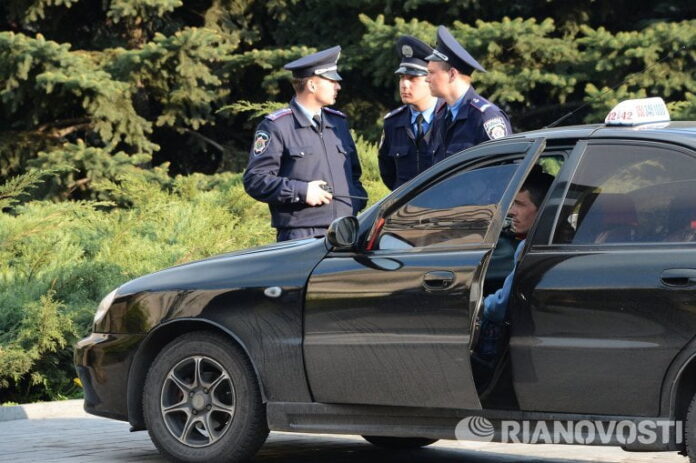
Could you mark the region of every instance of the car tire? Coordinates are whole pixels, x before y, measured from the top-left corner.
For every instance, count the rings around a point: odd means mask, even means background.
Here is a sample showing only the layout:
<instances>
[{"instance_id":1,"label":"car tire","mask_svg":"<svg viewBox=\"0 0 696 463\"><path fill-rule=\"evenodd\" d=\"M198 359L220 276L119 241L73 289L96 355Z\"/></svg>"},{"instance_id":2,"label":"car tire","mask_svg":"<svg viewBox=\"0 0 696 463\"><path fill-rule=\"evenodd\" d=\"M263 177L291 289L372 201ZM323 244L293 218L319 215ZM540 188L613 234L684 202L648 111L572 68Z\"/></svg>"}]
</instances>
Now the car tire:
<instances>
[{"instance_id":1,"label":"car tire","mask_svg":"<svg viewBox=\"0 0 696 463\"><path fill-rule=\"evenodd\" d=\"M256 376L249 360L243 350L224 336L209 332L193 332L179 337L165 346L155 359L146 377L143 398L143 409L145 421L151 439L162 455L174 461L215 463L243 461L253 456L263 444L269 433L265 410Z\"/></svg>"},{"instance_id":2,"label":"car tire","mask_svg":"<svg viewBox=\"0 0 696 463\"><path fill-rule=\"evenodd\" d=\"M365 440L378 447L390 449L414 449L424 447L435 443L438 439L421 438L411 437L400 437L378 436L370 436L364 435L362 436Z\"/></svg>"},{"instance_id":3,"label":"car tire","mask_svg":"<svg viewBox=\"0 0 696 463\"><path fill-rule=\"evenodd\" d=\"M686 422L684 428L684 439L687 453L690 463L696 463L696 393L692 399L692 400L687 413Z\"/></svg>"}]
</instances>

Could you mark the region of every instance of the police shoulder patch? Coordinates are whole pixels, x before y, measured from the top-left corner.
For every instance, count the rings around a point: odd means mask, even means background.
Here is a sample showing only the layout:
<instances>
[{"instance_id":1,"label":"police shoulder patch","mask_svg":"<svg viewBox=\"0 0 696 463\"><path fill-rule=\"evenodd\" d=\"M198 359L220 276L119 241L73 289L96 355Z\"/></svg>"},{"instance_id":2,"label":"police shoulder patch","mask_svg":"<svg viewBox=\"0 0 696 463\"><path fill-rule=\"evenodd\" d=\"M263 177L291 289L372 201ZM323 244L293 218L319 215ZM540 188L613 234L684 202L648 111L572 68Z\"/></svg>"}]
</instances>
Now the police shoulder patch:
<instances>
[{"instance_id":1,"label":"police shoulder patch","mask_svg":"<svg viewBox=\"0 0 696 463\"><path fill-rule=\"evenodd\" d=\"M290 115L293 111L289 108L284 108L276 111L265 116L265 118L274 121L284 116Z\"/></svg>"},{"instance_id":2,"label":"police shoulder patch","mask_svg":"<svg viewBox=\"0 0 696 463\"><path fill-rule=\"evenodd\" d=\"M262 154L268 147L270 139L270 135L267 131L261 130L257 130L254 136L254 140L253 149L254 156L258 156Z\"/></svg>"},{"instance_id":3,"label":"police shoulder patch","mask_svg":"<svg viewBox=\"0 0 696 463\"><path fill-rule=\"evenodd\" d=\"M387 119L396 115L400 113L407 108L407 105L404 105L391 111L384 116L383 119Z\"/></svg>"},{"instance_id":4,"label":"police shoulder patch","mask_svg":"<svg viewBox=\"0 0 696 463\"><path fill-rule=\"evenodd\" d=\"M481 112L485 112L488 108L495 106L494 105L488 101L480 97L476 97L472 99L470 104Z\"/></svg>"},{"instance_id":5,"label":"police shoulder patch","mask_svg":"<svg viewBox=\"0 0 696 463\"><path fill-rule=\"evenodd\" d=\"M489 139L495 139L503 137L508 135L507 125L506 124L502 117L494 117L483 122L483 127Z\"/></svg>"},{"instance_id":6,"label":"police shoulder patch","mask_svg":"<svg viewBox=\"0 0 696 463\"><path fill-rule=\"evenodd\" d=\"M342 113L343 112L328 107L324 107L323 110L329 113L345 118L347 117L346 114Z\"/></svg>"}]
</instances>

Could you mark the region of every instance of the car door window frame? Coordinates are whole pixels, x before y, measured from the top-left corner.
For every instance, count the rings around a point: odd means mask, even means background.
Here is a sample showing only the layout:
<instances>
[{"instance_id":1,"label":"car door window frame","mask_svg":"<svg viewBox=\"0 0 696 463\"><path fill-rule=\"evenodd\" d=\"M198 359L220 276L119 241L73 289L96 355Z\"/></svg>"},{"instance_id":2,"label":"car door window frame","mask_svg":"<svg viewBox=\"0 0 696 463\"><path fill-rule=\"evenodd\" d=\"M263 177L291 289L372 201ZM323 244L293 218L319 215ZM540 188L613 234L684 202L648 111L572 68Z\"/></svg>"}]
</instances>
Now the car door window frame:
<instances>
[{"instance_id":1,"label":"car door window frame","mask_svg":"<svg viewBox=\"0 0 696 463\"><path fill-rule=\"evenodd\" d=\"M387 216L402 207L418 195L436 183L443 181L452 176L477 169L509 162L521 163L536 144L544 143L544 139L534 139L525 142L522 146L518 140L513 146L517 148L515 152L509 152L495 156L478 157L462 164L455 170L446 170L426 181L394 201L381 207L374 219L366 239L361 242L359 248L361 252L367 252L375 254L401 252L420 252L424 250L442 252L453 250L491 248L495 245L499 231L493 234L493 228L497 229L501 225L508 210L501 212L502 207L498 206L482 241L478 243L450 245L429 246L398 250L390 249L367 249L367 243L374 238L378 237L377 225ZM517 192L510 192L510 187L520 175L519 169L513 173L497 203L499 205L503 204L504 200ZM524 151L518 148L525 147Z\"/></svg>"},{"instance_id":2,"label":"car door window frame","mask_svg":"<svg viewBox=\"0 0 696 463\"><path fill-rule=\"evenodd\" d=\"M360 225L358 242L353 250L335 251L329 252L363 252L373 252L366 249L370 239L373 235L374 230L380 219L384 217L386 210L392 207L398 202L406 201L415 194L432 183L456 171L473 168L481 162L496 162L510 156L516 156L528 152L529 148L538 139L512 138L511 139L487 142L469 149L464 152L446 159L420 174L365 210L359 217Z\"/></svg>"},{"instance_id":3,"label":"car door window frame","mask_svg":"<svg viewBox=\"0 0 696 463\"><path fill-rule=\"evenodd\" d=\"M567 195L571 180L575 175L581 159L588 145L588 140L578 140L570 151L566 156L563 164L555 179L550 191L547 193L546 197L540 207L541 212L528 234L528 238L526 249L541 246L552 246L551 242L555 233L555 229L562 208L563 202Z\"/></svg>"},{"instance_id":4,"label":"car door window frame","mask_svg":"<svg viewBox=\"0 0 696 463\"><path fill-rule=\"evenodd\" d=\"M633 247L689 245L696 245L696 242L672 242L648 241L605 243L558 243L554 240L568 195L571 187L588 149L600 146L639 146L643 148L650 147L673 151L692 157L696 163L696 152L680 145L651 140L603 138L588 140L579 140L569 158L559 173L556 184L563 187L556 187L547 198L548 207L556 209L547 213L546 206L536 226L541 227L542 221L547 232L541 235L533 234L533 242L528 246L550 248L561 248L565 250L586 249L598 248L609 249L626 246ZM553 221L549 224L551 217Z\"/></svg>"},{"instance_id":5,"label":"car door window frame","mask_svg":"<svg viewBox=\"0 0 696 463\"><path fill-rule=\"evenodd\" d=\"M499 207L499 203L507 188L507 184L513 177L522 158L510 158L510 162L482 163L474 165L466 169L460 169L429 183L427 187L418 190L400 202L394 204L391 208L387 209L382 217L385 221L380 230L375 232L376 242L381 243L383 238L390 230L399 235L399 229L393 229L394 225L390 223L390 219L398 219L397 215L409 206L418 208L421 201L436 198L437 204L432 204L425 206L420 219L414 219L405 224L404 232L408 234L407 230L412 228L419 228L417 224L422 220L436 220L441 219L448 220L448 213L471 208L489 209L491 215L485 219L488 223L473 233L477 234L482 231L480 237L464 242L459 242L451 236L447 238L426 244L418 243L408 248L416 250L455 249L479 248L483 245L487 244L485 238ZM488 204L478 204L474 201L464 200L459 204L446 207L446 200L437 195L433 196L433 189L447 189L439 192L442 194L470 183L474 178L458 179L456 177L474 175L478 170L502 168L505 169L483 174L488 176L483 183L483 190L492 193L496 193ZM472 216L451 222L439 230L446 233L454 231L464 224L472 224L476 219ZM433 231L423 230L422 236L416 239L416 243ZM468 234L462 229L462 237ZM400 248L389 248L383 250L395 250ZM496 185L491 185L495 181L501 182ZM509 179L503 184L503 177ZM476 211L468 210L467 215Z\"/></svg>"}]
</instances>

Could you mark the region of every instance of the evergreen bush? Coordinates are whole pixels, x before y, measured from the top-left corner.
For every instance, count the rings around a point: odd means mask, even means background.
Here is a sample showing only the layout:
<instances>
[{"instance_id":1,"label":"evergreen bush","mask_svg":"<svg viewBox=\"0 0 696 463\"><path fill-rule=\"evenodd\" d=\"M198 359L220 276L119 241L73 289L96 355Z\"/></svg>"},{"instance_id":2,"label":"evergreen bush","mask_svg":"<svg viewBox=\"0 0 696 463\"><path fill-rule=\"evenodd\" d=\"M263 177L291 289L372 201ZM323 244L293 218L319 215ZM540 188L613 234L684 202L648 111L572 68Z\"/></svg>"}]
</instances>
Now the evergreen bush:
<instances>
[{"instance_id":1,"label":"evergreen bush","mask_svg":"<svg viewBox=\"0 0 696 463\"><path fill-rule=\"evenodd\" d=\"M696 3L683 0L655 0L638 8L629 0L563 3L554 0L505 4L480 1L262 0L3 0L0 4L0 403L55 399L79 394L72 368L72 343L88 332L97 302L115 287L132 278L176 264L274 241L267 207L245 195L241 179L255 127L262 115L287 104L293 93L283 64L313 51L338 44L343 46L340 71L344 78L337 107L349 115L363 167L362 179L372 203L389 192L379 178L376 146L385 112L399 105L393 45L398 35L411 34L433 44L436 25L444 24L490 72L474 76L474 87L507 111L516 130L537 129L583 105L587 105L564 123L599 122L616 102L628 97L664 96L674 120L696 119L696 19Z\"/></svg>"}]
</instances>

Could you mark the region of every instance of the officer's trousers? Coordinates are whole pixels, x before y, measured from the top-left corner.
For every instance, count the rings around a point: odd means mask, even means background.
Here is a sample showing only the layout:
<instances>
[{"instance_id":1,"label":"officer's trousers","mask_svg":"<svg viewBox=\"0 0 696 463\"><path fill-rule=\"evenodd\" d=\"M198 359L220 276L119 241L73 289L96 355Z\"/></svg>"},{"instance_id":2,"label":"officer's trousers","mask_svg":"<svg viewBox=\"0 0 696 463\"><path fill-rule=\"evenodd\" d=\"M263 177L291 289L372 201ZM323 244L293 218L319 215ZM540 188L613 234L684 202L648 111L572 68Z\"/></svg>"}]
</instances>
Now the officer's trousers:
<instances>
[{"instance_id":1,"label":"officer's trousers","mask_svg":"<svg viewBox=\"0 0 696 463\"><path fill-rule=\"evenodd\" d=\"M277 240L278 242L296 239L325 236L327 228L323 227L305 227L303 228L281 228L277 229Z\"/></svg>"}]
</instances>

